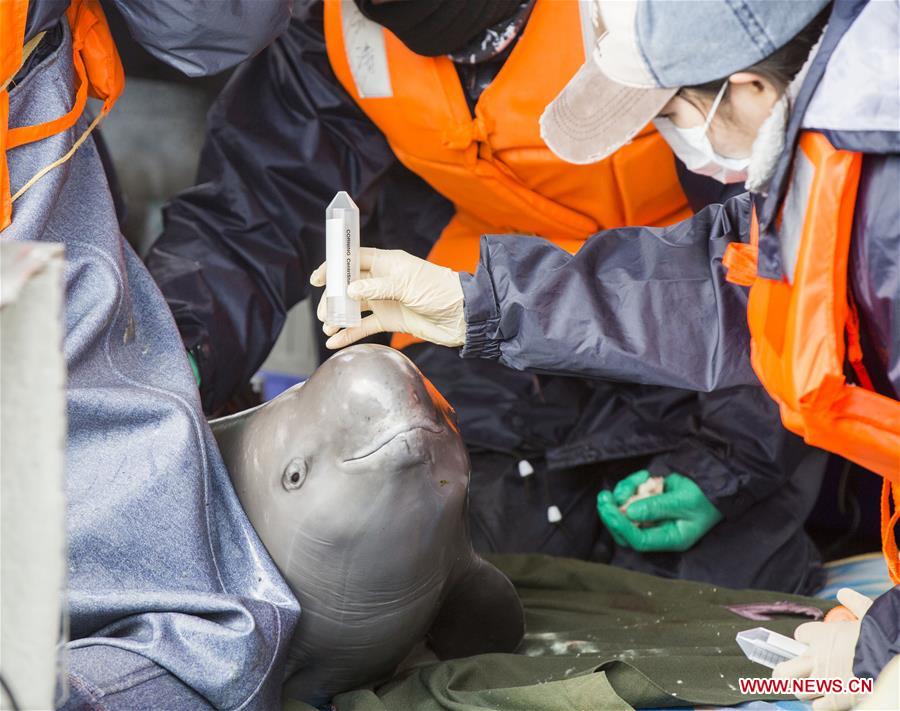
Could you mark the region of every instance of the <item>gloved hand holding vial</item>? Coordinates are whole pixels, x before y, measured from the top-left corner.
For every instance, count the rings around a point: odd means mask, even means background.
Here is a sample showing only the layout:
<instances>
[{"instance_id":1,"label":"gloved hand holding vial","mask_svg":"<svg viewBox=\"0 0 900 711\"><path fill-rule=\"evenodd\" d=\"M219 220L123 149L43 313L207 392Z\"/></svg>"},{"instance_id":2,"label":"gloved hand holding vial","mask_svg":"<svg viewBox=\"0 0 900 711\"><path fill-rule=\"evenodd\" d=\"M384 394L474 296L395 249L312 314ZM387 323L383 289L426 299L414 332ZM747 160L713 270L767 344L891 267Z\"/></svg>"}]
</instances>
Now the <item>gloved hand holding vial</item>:
<instances>
[{"instance_id":1,"label":"gloved hand holding vial","mask_svg":"<svg viewBox=\"0 0 900 711\"><path fill-rule=\"evenodd\" d=\"M346 191L339 191L326 209L326 268L327 280L325 288L326 312L325 323L332 326L345 327L359 326L361 321L360 303L347 295L347 286L360 278L359 253L359 209Z\"/></svg>"},{"instance_id":2,"label":"gloved hand holding vial","mask_svg":"<svg viewBox=\"0 0 900 711\"><path fill-rule=\"evenodd\" d=\"M342 348L368 336L384 332L408 333L425 340L451 347L463 345L465 338L464 302L459 274L448 268L433 264L402 251L359 247L359 211L348 194L341 190L326 209L326 261L310 275L310 284L326 288L315 313L324 324L323 330L329 337L325 346L330 349ZM361 311L372 312L362 319Z\"/></svg>"}]
</instances>

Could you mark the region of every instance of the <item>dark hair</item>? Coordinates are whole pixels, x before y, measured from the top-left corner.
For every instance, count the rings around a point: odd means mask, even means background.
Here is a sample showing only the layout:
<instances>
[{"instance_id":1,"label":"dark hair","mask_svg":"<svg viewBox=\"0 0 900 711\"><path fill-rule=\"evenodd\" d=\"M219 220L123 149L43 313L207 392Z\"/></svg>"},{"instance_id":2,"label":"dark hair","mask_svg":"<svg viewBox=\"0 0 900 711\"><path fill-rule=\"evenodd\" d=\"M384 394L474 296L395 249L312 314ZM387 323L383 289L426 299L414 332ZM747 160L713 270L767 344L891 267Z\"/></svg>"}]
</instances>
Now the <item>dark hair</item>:
<instances>
[{"instance_id":1,"label":"dark hair","mask_svg":"<svg viewBox=\"0 0 900 711\"><path fill-rule=\"evenodd\" d=\"M804 65L812 48L819 39L826 24L831 11L830 5L824 9L793 38L775 52L742 71L756 73L770 81L780 92L784 90ZM701 84L682 88L683 91L689 91L695 94L715 96L721 88L727 76Z\"/></svg>"}]
</instances>

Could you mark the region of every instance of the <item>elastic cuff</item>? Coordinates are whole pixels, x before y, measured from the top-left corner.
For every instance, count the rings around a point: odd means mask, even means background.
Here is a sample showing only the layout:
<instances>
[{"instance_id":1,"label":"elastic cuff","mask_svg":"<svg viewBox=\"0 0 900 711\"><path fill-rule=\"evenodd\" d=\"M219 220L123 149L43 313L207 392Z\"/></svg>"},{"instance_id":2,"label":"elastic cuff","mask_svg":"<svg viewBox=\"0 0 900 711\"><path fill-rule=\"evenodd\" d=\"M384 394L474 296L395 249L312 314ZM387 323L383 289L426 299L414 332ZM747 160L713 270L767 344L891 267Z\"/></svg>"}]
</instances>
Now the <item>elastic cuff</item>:
<instances>
[{"instance_id":1,"label":"elastic cuff","mask_svg":"<svg viewBox=\"0 0 900 711\"><path fill-rule=\"evenodd\" d=\"M499 330L500 317L489 275L481 264L475 275L460 272L460 282L463 290L466 325L465 342L460 352L460 357L491 359L495 360L500 358L500 344L496 337Z\"/></svg>"},{"instance_id":2,"label":"elastic cuff","mask_svg":"<svg viewBox=\"0 0 900 711\"><path fill-rule=\"evenodd\" d=\"M499 319L484 322L467 324L465 344L460 351L460 356L466 358L479 358L495 360L499 359L501 354L499 342L491 337L497 330Z\"/></svg>"}]
</instances>

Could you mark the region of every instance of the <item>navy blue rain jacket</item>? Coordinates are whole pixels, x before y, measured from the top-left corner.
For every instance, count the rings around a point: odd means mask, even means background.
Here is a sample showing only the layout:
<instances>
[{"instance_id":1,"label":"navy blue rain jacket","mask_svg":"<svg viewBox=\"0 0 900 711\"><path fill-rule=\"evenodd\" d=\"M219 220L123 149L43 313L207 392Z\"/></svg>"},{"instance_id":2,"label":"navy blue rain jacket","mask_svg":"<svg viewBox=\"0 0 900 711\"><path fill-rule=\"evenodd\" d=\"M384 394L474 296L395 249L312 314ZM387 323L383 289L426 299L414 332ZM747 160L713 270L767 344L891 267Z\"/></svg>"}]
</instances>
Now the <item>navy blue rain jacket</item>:
<instances>
[{"instance_id":1,"label":"navy blue rain jacket","mask_svg":"<svg viewBox=\"0 0 900 711\"><path fill-rule=\"evenodd\" d=\"M450 203L400 163L379 131L335 78L325 50L321 3L314 3L294 17L287 32L261 54L239 67L211 109L196 185L177 196L164 209L164 231L147 256L147 264L171 308L185 344L198 360L204 409L214 411L259 368L275 342L290 307L311 293L307 275L324 260L324 208L337 190L347 189L359 205L364 244L426 255L454 212ZM645 388L583 380L542 390L540 398L509 373L504 377L473 370L471 361L450 366L440 356L407 349L419 366L459 409L466 443L488 449L544 458L555 471L640 455L653 457L648 466L657 473L678 471L689 475L727 518L736 521L753 509L771 518L772 538L759 548L756 562L734 576L735 583L809 592L818 558L802 530L803 515L781 522L776 508L763 506L771 497L798 502L795 511L809 511L819 484L807 475L801 487L793 481L808 448L781 427L778 412L749 370L728 389L706 394L688 377ZM639 289L611 293L605 316L618 330L651 343L644 360L648 367L659 357L676 361L682 352L657 349L654 335L660 318L672 324L676 314L699 314L715 328L719 309L741 309L745 296L725 288L692 288L710 282L706 248L699 263L686 248L683 259L661 261L647 229L631 229L637 248L624 265L611 252L596 253L584 277L609 257L608 274L640 269L645 278ZM576 301L561 300L562 311L541 313L535 301L510 309L510 316L559 338L559 343L531 343L548 370L561 371L564 358L572 358L576 376L595 375L581 363L589 354L588 346L575 344L573 354L553 354L569 335L591 342L591 314L601 301L583 286L569 289ZM685 190L695 207L724 200L725 187L707 178L682 173ZM734 372L748 347L743 322L735 324L730 337L744 339L734 353L735 363L714 363L709 369ZM553 273L525 268L518 288L541 291ZM750 205L744 198L719 216L710 208L697 218L740 221ZM573 259L540 240L533 239L540 260ZM686 277L692 285L675 298L665 287ZM795 546L774 565L766 563L772 551ZM639 372L629 383L646 383L653 378ZM668 574L691 575L673 562ZM515 367L534 366L523 361L500 360ZM716 567L703 563L706 576ZM462 369L458 378L444 376ZM514 305L514 291L505 295Z\"/></svg>"},{"instance_id":2,"label":"navy blue rain jacket","mask_svg":"<svg viewBox=\"0 0 900 711\"><path fill-rule=\"evenodd\" d=\"M900 396L900 96L897 91L898 4L839 0L834 6L822 43L793 108L784 152L766 196L745 194L706 208L687 221L665 228L634 227L607 231L594 236L573 256L548 242L509 235L483 236L480 263L475 275L462 275L468 333L463 356L493 359L517 369L585 375L710 392L757 381L749 361L749 335L746 325L747 289L726 282L722 258L728 242L748 240L751 200L756 200L762 228L774 219L788 183L793 148L800 130L821 130L836 148L865 153L854 216L849 282L860 314L865 363L877 390L894 398ZM854 669L858 676L875 676L900 649L900 588L896 587L878 599L863 620ZM782 277L780 250L771 233L760 241L759 269L763 277ZM876 52L892 58L893 73L880 70Z\"/></svg>"},{"instance_id":3,"label":"navy blue rain jacket","mask_svg":"<svg viewBox=\"0 0 900 711\"><path fill-rule=\"evenodd\" d=\"M133 38L156 58L191 77L215 74L235 65L259 51L285 30L291 15L292 0L191 0L188 6L183 0L103 0L121 13ZM69 0L33 0L29 3L25 40L29 39L42 31L50 30L69 7Z\"/></svg>"}]
</instances>

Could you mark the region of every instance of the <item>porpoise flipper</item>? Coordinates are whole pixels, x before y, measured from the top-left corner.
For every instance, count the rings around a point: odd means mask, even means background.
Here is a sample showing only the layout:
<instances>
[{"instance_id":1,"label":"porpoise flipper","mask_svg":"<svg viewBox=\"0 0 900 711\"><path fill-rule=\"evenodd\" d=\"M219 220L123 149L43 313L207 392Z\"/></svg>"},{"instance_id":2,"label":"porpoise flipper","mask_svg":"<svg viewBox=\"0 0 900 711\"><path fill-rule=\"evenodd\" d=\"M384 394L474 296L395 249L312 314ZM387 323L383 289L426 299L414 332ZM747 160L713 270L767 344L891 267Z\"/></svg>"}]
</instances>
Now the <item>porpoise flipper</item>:
<instances>
[{"instance_id":1,"label":"porpoise flipper","mask_svg":"<svg viewBox=\"0 0 900 711\"><path fill-rule=\"evenodd\" d=\"M428 644L439 658L446 659L495 652L514 652L524 636L524 611L514 587L510 581L502 572L478 556L474 556L473 563L447 592L445 599L427 636Z\"/></svg>"}]
</instances>

